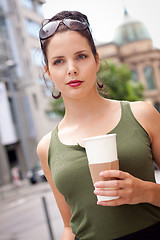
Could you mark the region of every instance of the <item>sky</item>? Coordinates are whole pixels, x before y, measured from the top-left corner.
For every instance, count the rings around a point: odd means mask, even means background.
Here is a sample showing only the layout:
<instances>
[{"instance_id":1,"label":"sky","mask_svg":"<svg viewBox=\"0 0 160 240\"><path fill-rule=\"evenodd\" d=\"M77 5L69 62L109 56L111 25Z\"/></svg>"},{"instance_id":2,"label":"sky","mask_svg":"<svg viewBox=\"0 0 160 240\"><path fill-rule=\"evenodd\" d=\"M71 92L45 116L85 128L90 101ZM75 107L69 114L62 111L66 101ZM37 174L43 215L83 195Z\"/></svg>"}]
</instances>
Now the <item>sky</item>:
<instances>
[{"instance_id":1,"label":"sky","mask_svg":"<svg viewBox=\"0 0 160 240\"><path fill-rule=\"evenodd\" d=\"M81 12L87 15L92 31L93 36L97 44L98 43L104 43L112 41L116 27L121 23L123 18L124 12L124 6L125 6L130 16L139 20L143 22L147 28L150 34L153 41L154 46L160 49L160 0L46 0L46 4L44 4L43 9L44 14L45 18L50 18L57 13L64 10L76 10Z\"/></svg>"}]
</instances>

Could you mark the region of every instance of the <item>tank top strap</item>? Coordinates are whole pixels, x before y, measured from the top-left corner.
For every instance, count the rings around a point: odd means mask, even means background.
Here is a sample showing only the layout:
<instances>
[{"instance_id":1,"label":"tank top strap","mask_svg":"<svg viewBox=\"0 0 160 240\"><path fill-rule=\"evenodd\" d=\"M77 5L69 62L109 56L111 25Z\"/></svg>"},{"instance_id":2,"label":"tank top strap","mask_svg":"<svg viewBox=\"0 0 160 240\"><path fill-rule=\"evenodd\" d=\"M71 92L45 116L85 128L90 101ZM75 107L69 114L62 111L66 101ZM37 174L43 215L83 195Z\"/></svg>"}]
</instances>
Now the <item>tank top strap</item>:
<instances>
[{"instance_id":1,"label":"tank top strap","mask_svg":"<svg viewBox=\"0 0 160 240\"><path fill-rule=\"evenodd\" d=\"M51 135L50 143L48 153L48 163L50 168L51 166L50 167L51 164L51 156L53 155L54 149L53 148L57 149L59 146L58 147L57 136L57 130L58 126L57 126L52 130Z\"/></svg>"},{"instance_id":2,"label":"tank top strap","mask_svg":"<svg viewBox=\"0 0 160 240\"><path fill-rule=\"evenodd\" d=\"M51 143L55 142L53 143L57 145L57 130L58 126L57 126L52 130L51 135L51 137L50 146L54 145Z\"/></svg>"},{"instance_id":3,"label":"tank top strap","mask_svg":"<svg viewBox=\"0 0 160 240\"><path fill-rule=\"evenodd\" d=\"M139 123L135 117L131 109L130 102L126 101L122 101L120 102L121 104L121 121L120 119L121 124L125 124L130 125L130 128L133 124L138 126L138 124L140 128L140 124Z\"/></svg>"},{"instance_id":4,"label":"tank top strap","mask_svg":"<svg viewBox=\"0 0 160 240\"><path fill-rule=\"evenodd\" d=\"M122 101L120 102L121 104L121 112L122 110L121 116L121 120L124 120L125 121L129 119L134 118L134 116L131 109L130 104L130 102L126 101Z\"/></svg>"}]
</instances>

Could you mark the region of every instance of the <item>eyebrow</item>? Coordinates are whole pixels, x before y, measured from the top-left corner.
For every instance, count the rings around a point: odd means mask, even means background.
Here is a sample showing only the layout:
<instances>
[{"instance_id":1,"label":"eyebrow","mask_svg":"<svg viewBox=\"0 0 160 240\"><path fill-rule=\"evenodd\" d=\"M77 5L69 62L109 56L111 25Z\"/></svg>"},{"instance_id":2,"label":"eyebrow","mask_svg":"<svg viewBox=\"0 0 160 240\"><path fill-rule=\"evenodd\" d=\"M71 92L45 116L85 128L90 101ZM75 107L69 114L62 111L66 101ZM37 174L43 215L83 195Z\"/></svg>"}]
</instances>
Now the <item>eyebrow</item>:
<instances>
[{"instance_id":1,"label":"eyebrow","mask_svg":"<svg viewBox=\"0 0 160 240\"><path fill-rule=\"evenodd\" d=\"M82 51L75 52L74 55L81 54L79 53L87 52L87 50L80 50ZM57 59L65 57L63 56L56 56L51 59Z\"/></svg>"},{"instance_id":2,"label":"eyebrow","mask_svg":"<svg viewBox=\"0 0 160 240\"><path fill-rule=\"evenodd\" d=\"M87 52L87 50L83 50L79 51L73 54L75 55L80 53Z\"/></svg>"},{"instance_id":3,"label":"eyebrow","mask_svg":"<svg viewBox=\"0 0 160 240\"><path fill-rule=\"evenodd\" d=\"M54 59L63 58L65 56L56 56L51 59Z\"/></svg>"}]
</instances>

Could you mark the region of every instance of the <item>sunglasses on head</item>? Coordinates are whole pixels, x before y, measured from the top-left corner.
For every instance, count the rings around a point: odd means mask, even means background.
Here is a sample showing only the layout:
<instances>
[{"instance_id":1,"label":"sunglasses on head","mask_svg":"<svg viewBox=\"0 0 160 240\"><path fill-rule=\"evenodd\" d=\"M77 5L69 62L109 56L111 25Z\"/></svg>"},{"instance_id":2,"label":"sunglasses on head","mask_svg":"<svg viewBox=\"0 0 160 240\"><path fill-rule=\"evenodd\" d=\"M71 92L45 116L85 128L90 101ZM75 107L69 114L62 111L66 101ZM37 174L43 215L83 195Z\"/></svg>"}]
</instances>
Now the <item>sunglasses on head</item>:
<instances>
[{"instance_id":1,"label":"sunglasses on head","mask_svg":"<svg viewBox=\"0 0 160 240\"><path fill-rule=\"evenodd\" d=\"M52 36L56 31L61 23L62 23L68 28L71 30L76 31L84 30L88 27L89 27L88 23L86 21L82 21L70 19L64 19L62 20L52 21L48 20L48 22L43 25L39 32L39 36L40 40L44 40Z\"/></svg>"}]
</instances>

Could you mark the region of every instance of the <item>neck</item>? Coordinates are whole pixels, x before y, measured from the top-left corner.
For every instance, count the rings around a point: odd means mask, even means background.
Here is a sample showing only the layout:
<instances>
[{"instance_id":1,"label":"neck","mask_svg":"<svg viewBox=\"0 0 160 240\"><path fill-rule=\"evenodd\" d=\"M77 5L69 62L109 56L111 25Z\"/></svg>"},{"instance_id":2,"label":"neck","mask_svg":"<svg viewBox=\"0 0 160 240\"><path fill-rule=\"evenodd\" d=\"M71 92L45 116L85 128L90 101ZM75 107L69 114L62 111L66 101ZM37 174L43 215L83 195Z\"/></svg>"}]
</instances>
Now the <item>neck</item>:
<instances>
[{"instance_id":1,"label":"neck","mask_svg":"<svg viewBox=\"0 0 160 240\"><path fill-rule=\"evenodd\" d=\"M106 103L106 99L102 98L98 93L97 90L94 92L93 92L87 96L80 99L65 99L65 96L64 98L65 110L65 115L63 121L68 124L74 124L76 123L78 125L90 121L93 117L95 118L103 108Z\"/></svg>"}]
</instances>

